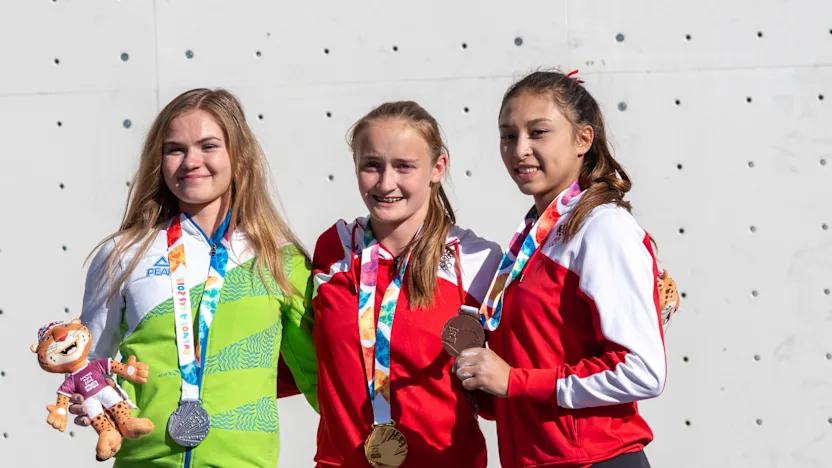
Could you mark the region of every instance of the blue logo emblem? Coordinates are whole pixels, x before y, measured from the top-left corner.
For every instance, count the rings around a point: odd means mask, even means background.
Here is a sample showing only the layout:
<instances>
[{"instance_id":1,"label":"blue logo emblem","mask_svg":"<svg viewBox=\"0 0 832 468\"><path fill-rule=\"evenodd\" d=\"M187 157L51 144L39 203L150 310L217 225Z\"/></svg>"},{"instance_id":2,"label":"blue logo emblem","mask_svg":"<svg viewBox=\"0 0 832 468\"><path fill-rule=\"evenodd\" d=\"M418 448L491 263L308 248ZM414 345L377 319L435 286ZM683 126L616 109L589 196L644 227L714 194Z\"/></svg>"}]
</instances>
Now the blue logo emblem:
<instances>
[{"instance_id":1,"label":"blue logo emblem","mask_svg":"<svg viewBox=\"0 0 832 468\"><path fill-rule=\"evenodd\" d=\"M165 256L160 256L158 260L154 263L153 267L147 268L146 276L170 276L169 262Z\"/></svg>"}]
</instances>

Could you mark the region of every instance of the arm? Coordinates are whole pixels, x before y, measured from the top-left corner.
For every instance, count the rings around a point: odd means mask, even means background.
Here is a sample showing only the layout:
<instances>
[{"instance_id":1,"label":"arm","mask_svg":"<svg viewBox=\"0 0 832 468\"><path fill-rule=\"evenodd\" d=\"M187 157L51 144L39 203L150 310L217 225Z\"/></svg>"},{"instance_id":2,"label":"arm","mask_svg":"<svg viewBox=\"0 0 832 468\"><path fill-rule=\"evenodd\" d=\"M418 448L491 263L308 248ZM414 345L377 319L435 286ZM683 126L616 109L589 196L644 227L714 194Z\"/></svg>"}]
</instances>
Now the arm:
<instances>
[{"instance_id":1,"label":"arm","mask_svg":"<svg viewBox=\"0 0 832 468\"><path fill-rule=\"evenodd\" d=\"M124 299L120 291L111 295L111 285L121 273L120 267L112 272L107 272L106 261L108 256L115 246L115 241L109 241L100 247L91 261L87 273L82 309L80 319L89 329L92 335L92 345L90 351L90 359L109 358L114 356L121 338L121 326L124 307Z\"/></svg>"},{"instance_id":2,"label":"arm","mask_svg":"<svg viewBox=\"0 0 832 468\"><path fill-rule=\"evenodd\" d=\"M67 423L67 409L69 405L69 397L61 393L58 393L57 400L55 405L47 405L47 409L49 412L47 419L47 423L56 429L62 432L65 431Z\"/></svg>"},{"instance_id":3,"label":"arm","mask_svg":"<svg viewBox=\"0 0 832 468\"><path fill-rule=\"evenodd\" d=\"M312 407L317 411L318 407L317 398L317 359L312 338L313 312L311 306L312 283L309 260L293 247L285 247L284 254L289 280L296 290L285 296L282 308L283 333L280 352L283 359L290 371L297 387L304 395Z\"/></svg>"},{"instance_id":4,"label":"arm","mask_svg":"<svg viewBox=\"0 0 832 468\"><path fill-rule=\"evenodd\" d=\"M663 390L666 373L664 346L659 315L659 301L656 283L657 271L646 235L626 212L616 210L601 213L588 221L580 249L573 265L580 278L580 292L592 307L598 328L595 332L604 345L604 352L552 369L512 368L489 349L466 350L462 353L457 373L465 388L484 390L496 395L511 398L528 398L543 402L556 401L559 406L573 409L626 403L657 396Z\"/></svg>"},{"instance_id":5,"label":"arm","mask_svg":"<svg viewBox=\"0 0 832 468\"><path fill-rule=\"evenodd\" d=\"M656 283L657 269L646 234L627 213L619 210L610 210L599 214L588 221L574 267L580 278L580 291L596 316L597 334L605 347L604 352L555 369L511 369L507 392L509 397L527 397L540 400L556 400L559 406L573 409L626 403L658 396L663 390L666 374L666 364L663 337L660 324L659 301Z\"/></svg>"}]
</instances>

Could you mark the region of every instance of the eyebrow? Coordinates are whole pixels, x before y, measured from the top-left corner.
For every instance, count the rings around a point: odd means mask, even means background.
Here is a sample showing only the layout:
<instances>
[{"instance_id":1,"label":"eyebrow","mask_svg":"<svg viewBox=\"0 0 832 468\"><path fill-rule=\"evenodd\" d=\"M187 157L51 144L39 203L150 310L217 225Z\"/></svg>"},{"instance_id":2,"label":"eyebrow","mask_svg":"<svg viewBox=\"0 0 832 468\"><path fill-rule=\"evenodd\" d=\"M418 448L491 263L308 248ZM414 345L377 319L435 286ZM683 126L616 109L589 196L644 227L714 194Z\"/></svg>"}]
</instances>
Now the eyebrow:
<instances>
[{"instance_id":1,"label":"eyebrow","mask_svg":"<svg viewBox=\"0 0 832 468\"><path fill-rule=\"evenodd\" d=\"M552 122L552 119L546 118L537 118L526 122L526 125L533 125L537 124L541 122ZM513 127L513 125L505 124L501 124L500 123L499 128L504 129Z\"/></svg>"},{"instance_id":2,"label":"eyebrow","mask_svg":"<svg viewBox=\"0 0 832 468\"><path fill-rule=\"evenodd\" d=\"M208 136L197 141L198 145L212 140L222 141L219 137L212 136ZM172 140L167 140L163 142L163 145L181 145L182 143L178 141Z\"/></svg>"}]
</instances>

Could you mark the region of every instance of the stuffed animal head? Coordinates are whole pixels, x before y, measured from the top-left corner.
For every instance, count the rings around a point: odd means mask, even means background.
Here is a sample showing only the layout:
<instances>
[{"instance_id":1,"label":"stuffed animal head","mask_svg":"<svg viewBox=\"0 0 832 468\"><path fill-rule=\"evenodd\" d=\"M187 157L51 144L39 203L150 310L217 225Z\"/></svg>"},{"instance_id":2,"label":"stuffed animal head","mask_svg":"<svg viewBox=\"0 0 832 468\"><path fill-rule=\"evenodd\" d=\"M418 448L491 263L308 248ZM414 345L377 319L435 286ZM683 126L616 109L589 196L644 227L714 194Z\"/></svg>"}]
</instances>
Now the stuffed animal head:
<instances>
[{"instance_id":1,"label":"stuffed animal head","mask_svg":"<svg viewBox=\"0 0 832 468\"><path fill-rule=\"evenodd\" d=\"M54 373L68 373L83 367L86 363L92 339L89 329L81 323L77 318L69 322L51 322L38 330L38 344L30 347L31 351L37 354L38 362L43 370Z\"/></svg>"}]
</instances>

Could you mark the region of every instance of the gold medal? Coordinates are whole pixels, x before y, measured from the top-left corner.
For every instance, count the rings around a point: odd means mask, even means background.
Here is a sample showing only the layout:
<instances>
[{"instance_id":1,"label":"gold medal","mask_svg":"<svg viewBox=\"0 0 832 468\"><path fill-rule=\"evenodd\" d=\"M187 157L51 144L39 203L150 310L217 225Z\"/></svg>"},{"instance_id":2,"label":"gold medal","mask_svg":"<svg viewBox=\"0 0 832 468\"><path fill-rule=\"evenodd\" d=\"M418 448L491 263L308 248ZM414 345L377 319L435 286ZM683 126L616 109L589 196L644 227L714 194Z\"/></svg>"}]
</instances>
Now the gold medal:
<instances>
[{"instance_id":1,"label":"gold medal","mask_svg":"<svg viewBox=\"0 0 832 468\"><path fill-rule=\"evenodd\" d=\"M369 463L374 467L386 468L389 467L400 467L404 462L408 453L408 445L405 436L392 424L384 424L374 425L372 430L366 439L364 445L365 455Z\"/></svg>"}]
</instances>

